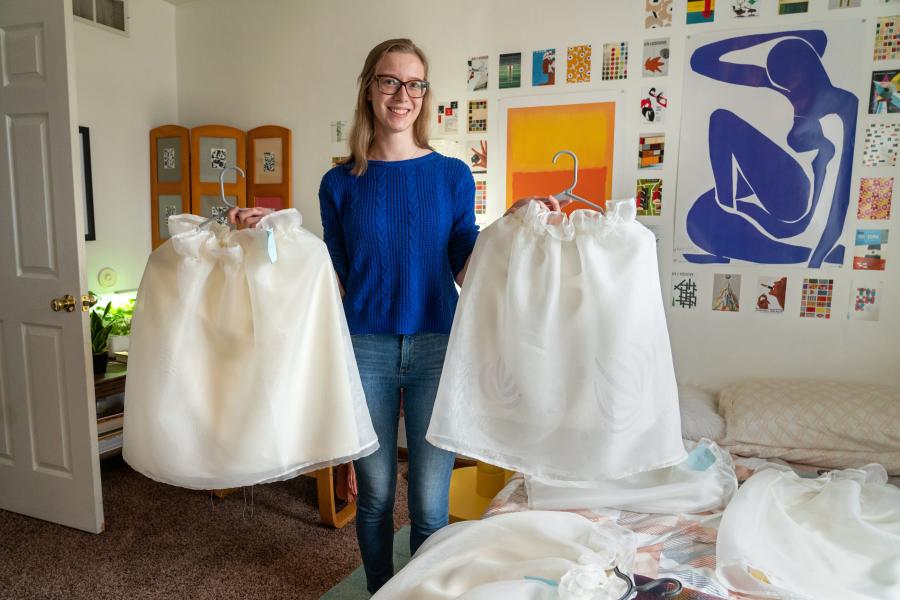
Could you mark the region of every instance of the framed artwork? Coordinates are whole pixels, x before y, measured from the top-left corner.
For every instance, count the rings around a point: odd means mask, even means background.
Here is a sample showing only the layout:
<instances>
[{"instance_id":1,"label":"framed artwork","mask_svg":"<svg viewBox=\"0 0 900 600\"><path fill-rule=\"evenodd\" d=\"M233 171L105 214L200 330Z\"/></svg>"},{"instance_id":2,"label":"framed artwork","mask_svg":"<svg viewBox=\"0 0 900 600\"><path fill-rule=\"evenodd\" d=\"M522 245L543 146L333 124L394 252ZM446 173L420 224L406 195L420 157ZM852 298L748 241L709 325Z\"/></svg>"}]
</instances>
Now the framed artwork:
<instances>
[{"instance_id":1,"label":"framed artwork","mask_svg":"<svg viewBox=\"0 0 900 600\"><path fill-rule=\"evenodd\" d=\"M248 205L269 208L273 210L281 210L292 206L291 193L291 130L280 126L269 125L256 128L247 132L247 144L248 164L247 183Z\"/></svg>"},{"instance_id":2,"label":"framed artwork","mask_svg":"<svg viewBox=\"0 0 900 600\"><path fill-rule=\"evenodd\" d=\"M622 136L616 134L618 108L623 96L622 91L601 91L553 96L543 95L530 97L504 98L499 100L499 143L492 153L492 172L496 174L498 195L504 199L502 210L519 198L536 195L541 196L558 193L572 184L573 162L564 156L555 165L551 160L559 150L571 150L579 159L578 184L573 193L602 206L613 195L613 173L625 172L620 163ZM566 212L585 207L573 204L566 208Z\"/></svg>"},{"instance_id":3,"label":"framed artwork","mask_svg":"<svg viewBox=\"0 0 900 600\"><path fill-rule=\"evenodd\" d=\"M219 216L224 205L221 201L219 177L223 170L229 167L238 167L246 172L247 167L246 152L246 135L242 130L222 125L206 125L190 129L191 158L190 162L191 182L191 213L203 216ZM227 170L224 177L224 194L239 207L247 207L247 187L245 177L235 170Z\"/></svg>"},{"instance_id":4,"label":"framed artwork","mask_svg":"<svg viewBox=\"0 0 900 600\"><path fill-rule=\"evenodd\" d=\"M81 145L82 187L85 240L92 241L96 239L93 198L92 181L92 173L90 147L90 139L89 128L81 126L79 126L79 134Z\"/></svg>"},{"instance_id":5,"label":"framed artwork","mask_svg":"<svg viewBox=\"0 0 900 600\"><path fill-rule=\"evenodd\" d=\"M152 247L155 249L169 238L168 221L169 217L191 211L190 153L190 131L186 128L176 125L163 125L150 131L151 228Z\"/></svg>"}]
</instances>

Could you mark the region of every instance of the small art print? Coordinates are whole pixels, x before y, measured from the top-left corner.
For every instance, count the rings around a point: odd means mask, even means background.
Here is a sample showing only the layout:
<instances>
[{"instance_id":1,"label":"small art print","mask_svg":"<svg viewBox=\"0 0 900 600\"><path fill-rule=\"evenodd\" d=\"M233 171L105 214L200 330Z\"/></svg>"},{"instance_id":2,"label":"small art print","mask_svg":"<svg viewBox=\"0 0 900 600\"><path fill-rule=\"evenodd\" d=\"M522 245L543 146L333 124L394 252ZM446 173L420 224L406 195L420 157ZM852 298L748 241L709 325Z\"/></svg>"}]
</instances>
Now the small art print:
<instances>
[{"instance_id":1,"label":"small art print","mask_svg":"<svg viewBox=\"0 0 900 600\"><path fill-rule=\"evenodd\" d=\"M741 274L716 274L714 278L714 286L713 293L712 310L724 312L740 312L740 306Z\"/></svg>"},{"instance_id":2,"label":"small art print","mask_svg":"<svg viewBox=\"0 0 900 600\"><path fill-rule=\"evenodd\" d=\"M645 0L645 29L668 27L672 25L672 0Z\"/></svg>"},{"instance_id":3,"label":"small art print","mask_svg":"<svg viewBox=\"0 0 900 600\"><path fill-rule=\"evenodd\" d=\"M833 294L833 279L817 278L804 278L804 281L801 293L801 299L800 316L806 318L819 318L830 319Z\"/></svg>"},{"instance_id":4,"label":"small art print","mask_svg":"<svg viewBox=\"0 0 900 600\"><path fill-rule=\"evenodd\" d=\"M784 309L787 284L787 277L783 276L779 277L764 276L760 276L755 309L758 312L771 313L783 313Z\"/></svg>"},{"instance_id":5,"label":"small art print","mask_svg":"<svg viewBox=\"0 0 900 600\"><path fill-rule=\"evenodd\" d=\"M162 168L166 170L174 170L176 167L176 153L175 148L169 147L163 149L163 163Z\"/></svg>"},{"instance_id":6,"label":"small art print","mask_svg":"<svg viewBox=\"0 0 900 600\"><path fill-rule=\"evenodd\" d=\"M211 148L209 157L210 161L210 167L214 169L225 169L227 166L227 152L225 148Z\"/></svg>"},{"instance_id":7,"label":"small art print","mask_svg":"<svg viewBox=\"0 0 900 600\"><path fill-rule=\"evenodd\" d=\"M698 285L694 273L680 272L674 272L672 275L672 291L671 306L679 309L686 310L696 309L698 305Z\"/></svg>"},{"instance_id":8,"label":"small art print","mask_svg":"<svg viewBox=\"0 0 900 600\"><path fill-rule=\"evenodd\" d=\"M854 281L851 290L851 297L850 308L848 312L848 319L855 320L875 321L879 320L881 297L882 281L870 282L864 282Z\"/></svg>"}]
</instances>

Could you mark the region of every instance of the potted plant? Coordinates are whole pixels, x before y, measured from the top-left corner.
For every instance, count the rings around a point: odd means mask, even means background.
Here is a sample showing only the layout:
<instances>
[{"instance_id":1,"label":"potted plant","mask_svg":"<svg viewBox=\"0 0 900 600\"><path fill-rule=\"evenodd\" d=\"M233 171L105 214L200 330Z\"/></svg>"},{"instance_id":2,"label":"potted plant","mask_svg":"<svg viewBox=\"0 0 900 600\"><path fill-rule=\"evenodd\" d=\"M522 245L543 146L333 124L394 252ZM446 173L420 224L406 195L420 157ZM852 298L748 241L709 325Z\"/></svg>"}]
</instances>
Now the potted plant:
<instances>
[{"instance_id":1,"label":"potted plant","mask_svg":"<svg viewBox=\"0 0 900 600\"><path fill-rule=\"evenodd\" d=\"M108 315L111 308L112 302L108 302L102 313L97 309L91 311L90 316L90 324L91 346L93 358L93 371L95 375L103 375L106 370L108 359L108 340L113 324L107 320Z\"/></svg>"},{"instance_id":2,"label":"potted plant","mask_svg":"<svg viewBox=\"0 0 900 600\"><path fill-rule=\"evenodd\" d=\"M135 299L131 298L123 305L113 306L108 313L107 321L113 325L109 337L109 350L108 354L112 359L117 351L128 351L130 336L131 322L134 310Z\"/></svg>"}]
</instances>

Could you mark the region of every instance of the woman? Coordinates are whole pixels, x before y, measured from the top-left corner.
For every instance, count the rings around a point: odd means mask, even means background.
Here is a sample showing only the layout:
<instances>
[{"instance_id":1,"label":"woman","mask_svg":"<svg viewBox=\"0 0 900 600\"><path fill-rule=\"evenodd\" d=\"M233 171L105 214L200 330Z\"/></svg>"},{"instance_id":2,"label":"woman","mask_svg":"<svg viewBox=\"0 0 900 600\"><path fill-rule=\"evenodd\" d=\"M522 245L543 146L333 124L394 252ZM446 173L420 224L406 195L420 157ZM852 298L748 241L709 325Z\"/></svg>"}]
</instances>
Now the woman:
<instances>
[{"instance_id":1,"label":"woman","mask_svg":"<svg viewBox=\"0 0 900 600\"><path fill-rule=\"evenodd\" d=\"M458 297L454 283L462 284L478 231L474 218L474 181L466 163L434 153L428 145L430 122L428 63L423 51L407 38L384 41L370 51L360 75L356 111L349 139L350 157L323 177L319 197L325 240L343 291L343 302L367 403L380 445L379 451L354 462L358 484L356 528L370 594L376 592L392 575L393 512L397 474L397 435L402 398L409 462L410 553L414 553L430 534L448 523L448 491L454 455L425 441ZM233 222L253 227L268 210L255 208L230 212ZM561 205L554 199L544 201L557 211ZM510 209L515 210L530 199L522 199Z\"/></svg>"}]
</instances>

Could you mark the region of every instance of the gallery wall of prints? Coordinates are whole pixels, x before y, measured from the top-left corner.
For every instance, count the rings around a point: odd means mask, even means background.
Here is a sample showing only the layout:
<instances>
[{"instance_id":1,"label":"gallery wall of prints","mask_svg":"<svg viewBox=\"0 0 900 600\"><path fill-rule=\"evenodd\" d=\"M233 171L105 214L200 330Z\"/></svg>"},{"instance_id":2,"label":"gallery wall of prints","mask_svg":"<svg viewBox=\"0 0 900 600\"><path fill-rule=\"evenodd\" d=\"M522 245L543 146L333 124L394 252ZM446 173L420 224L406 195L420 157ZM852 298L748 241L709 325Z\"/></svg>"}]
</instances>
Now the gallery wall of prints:
<instances>
[{"instance_id":1,"label":"gallery wall of prints","mask_svg":"<svg viewBox=\"0 0 900 600\"><path fill-rule=\"evenodd\" d=\"M355 0L316 11L277 1L258 11L235 2L232 11L218 11L209 0L197 0L178 9L179 111L182 122L278 120L294 130L295 202L310 229L319 233L317 190L322 175L346 150L346 138L353 113L356 79L366 51L388 37L411 36L429 55L434 96L433 147L468 162L476 182L476 219L488 227L519 194L561 192L572 172L569 157L550 163L557 150L574 150L581 161L578 194L594 202L635 197L641 222L657 235L660 272L678 377L715 388L742 377L785 376L822 377L899 383L900 289L897 214L897 146L900 141L899 63L893 15L900 15L900 3L871 0L628 0L415 3L388 0L377 7ZM280 87L256 96L220 82L228 69L201 60L205 52L249 66L250 84L279 72ZM279 52L235 50L218 38L288 30ZM840 107L808 118L809 102Z\"/></svg>"}]
</instances>

